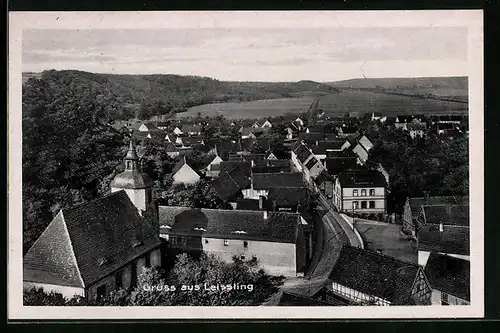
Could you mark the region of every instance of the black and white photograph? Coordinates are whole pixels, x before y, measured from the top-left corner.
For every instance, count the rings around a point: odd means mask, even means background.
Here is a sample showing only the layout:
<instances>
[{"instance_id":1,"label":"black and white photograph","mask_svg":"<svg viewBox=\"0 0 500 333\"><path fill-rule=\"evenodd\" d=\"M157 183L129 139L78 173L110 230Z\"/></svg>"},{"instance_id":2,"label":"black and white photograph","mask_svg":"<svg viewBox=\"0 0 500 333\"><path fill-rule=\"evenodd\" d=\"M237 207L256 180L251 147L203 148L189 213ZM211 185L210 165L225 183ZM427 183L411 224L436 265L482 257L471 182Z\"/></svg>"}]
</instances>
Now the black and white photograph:
<instances>
[{"instance_id":1,"label":"black and white photograph","mask_svg":"<svg viewBox=\"0 0 500 333\"><path fill-rule=\"evenodd\" d=\"M11 12L9 31L9 270L8 274L9 316L22 319L71 318L93 319L146 318L397 318L480 317L484 315L483 246L483 98L482 11L455 11L263 12Z\"/></svg>"}]
</instances>

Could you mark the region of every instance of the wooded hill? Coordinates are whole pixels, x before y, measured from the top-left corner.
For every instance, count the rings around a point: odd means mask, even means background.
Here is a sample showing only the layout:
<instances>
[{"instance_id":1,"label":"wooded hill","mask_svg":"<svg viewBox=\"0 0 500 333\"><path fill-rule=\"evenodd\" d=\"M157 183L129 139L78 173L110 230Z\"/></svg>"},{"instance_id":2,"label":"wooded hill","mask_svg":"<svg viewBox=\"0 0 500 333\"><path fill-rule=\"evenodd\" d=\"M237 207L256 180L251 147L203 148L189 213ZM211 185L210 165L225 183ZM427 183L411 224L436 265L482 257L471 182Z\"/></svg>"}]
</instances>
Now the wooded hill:
<instances>
[{"instance_id":1,"label":"wooded hill","mask_svg":"<svg viewBox=\"0 0 500 333\"><path fill-rule=\"evenodd\" d=\"M73 70L66 70L60 71L50 70L39 73L23 73L23 89L30 89L36 79L43 82L55 94L72 89L84 92L95 97L95 103L103 108L109 121L113 120L135 118L148 119L152 116L183 112L192 106L213 103L251 101L265 99L273 99L293 97L314 96L335 92L335 87L311 81L287 82L226 82L206 77L194 76L166 75L126 75L98 74Z\"/></svg>"}]
</instances>

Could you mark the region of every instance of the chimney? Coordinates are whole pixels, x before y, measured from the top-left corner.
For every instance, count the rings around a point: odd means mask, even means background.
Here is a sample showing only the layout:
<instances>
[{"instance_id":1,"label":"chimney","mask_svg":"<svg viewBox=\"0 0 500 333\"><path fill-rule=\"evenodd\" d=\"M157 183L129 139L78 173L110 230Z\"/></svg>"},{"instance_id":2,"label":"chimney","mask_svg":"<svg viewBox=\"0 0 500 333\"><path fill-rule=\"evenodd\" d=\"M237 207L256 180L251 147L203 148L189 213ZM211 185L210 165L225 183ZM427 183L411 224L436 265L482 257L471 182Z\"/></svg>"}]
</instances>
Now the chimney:
<instances>
[{"instance_id":1,"label":"chimney","mask_svg":"<svg viewBox=\"0 0 500 333\"><path fill-rule=\"evenodd\" d=\"M264 220L267 220L268 218L268 214L267 210L264 210L263 212L263 216Z\"/></svg>"},{"instance_id":2,"label":"chimney","mask_svg":"<svg viewBox=\"0 0 500 333\"><path fill-rule=\"evenodd\" d=\"M439 225L439 232L443 232L443 224L442 221Z\"/></svg>"},{"instance_id":3,"label":"chimney","mask_svg":"<svg viewBox=\"0 0 500 333\"><path fill-rule=\"evenodd\" d=\"M264 198L265 197L261 196L259 198L259 210L263 210L263 207L264 203L263 205Z\"/></svg>"},{"instance_id":4,"label":"chimney","mask_svg":"<svg viewBox=\"0 0 500 333\"><path fill-rule=\"evenodd\" d=\"M428 206L429 202L429 193L428 191L424 191L425 201L425 202Z\"/></svg>"}]
</instances>

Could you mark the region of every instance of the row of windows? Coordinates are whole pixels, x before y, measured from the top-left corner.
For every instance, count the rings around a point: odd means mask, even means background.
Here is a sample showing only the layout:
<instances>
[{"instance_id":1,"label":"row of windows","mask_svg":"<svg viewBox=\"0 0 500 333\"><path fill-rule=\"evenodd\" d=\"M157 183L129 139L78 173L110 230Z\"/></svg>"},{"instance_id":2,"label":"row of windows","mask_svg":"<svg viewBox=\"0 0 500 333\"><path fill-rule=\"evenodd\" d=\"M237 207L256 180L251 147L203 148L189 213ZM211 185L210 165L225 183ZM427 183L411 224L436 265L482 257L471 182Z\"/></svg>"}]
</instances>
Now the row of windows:
<instances>
[{"instance_id":1,"label":"row of windows","mask_svg":"<svg viewBox=\"0 0 500 333\"><path fill-rule=\"evenodd\" d=\"M243 244L244 248L248 248L248 241L243 241ZM227 239L224 239L223 242L224 246L228 246L229 244ZM205 241L206 245L209 242L207 238Z\"/></svg>"},{"instance_id":2,"label":"row of windows","mask_svg":"<svg viewBox=\"0 0 500 333\"><path fill-rule=\"evenodd\" d=\"M375 196L375 189L369 189L369 196ZM362 189L361 192L361 196L367 196L367 191L366 189ZM355 190L353 190L353 196L359 196L359 194L357 193L359 193L357 189Z\"/></svg>"},{"instance_id":3,"label":"row of windows","mask_svg":"<svg viewBox=\"0 0 500 333\"><path fill-rule=\"evenodd\" d=\"M361 201L361 205L361 209L365 209L369 208L372 209L376 208L375 205L375 201ZM356 201L353 201L353 209L359 209L359 206L360 202Z\"/></svg>"}]
</instances>

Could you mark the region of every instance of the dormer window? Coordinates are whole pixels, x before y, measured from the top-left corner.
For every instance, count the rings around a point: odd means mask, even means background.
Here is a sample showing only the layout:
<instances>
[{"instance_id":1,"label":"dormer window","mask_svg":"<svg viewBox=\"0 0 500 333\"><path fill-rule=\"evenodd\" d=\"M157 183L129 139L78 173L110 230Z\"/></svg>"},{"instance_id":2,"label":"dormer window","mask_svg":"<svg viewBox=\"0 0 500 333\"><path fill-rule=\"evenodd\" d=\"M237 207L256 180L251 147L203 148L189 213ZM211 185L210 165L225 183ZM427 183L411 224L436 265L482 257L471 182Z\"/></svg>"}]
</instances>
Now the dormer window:
<instances>
[{"instance_id":1,"label":"dormer window","mask_svg":"<svg viewBox=\"0 0 500 333\"><path fill-rule=\"evenodd\" d=\"M132 161L126 161L126 168L129 170L133 169L132 168Z\"/></svg>"}]
</instances>

